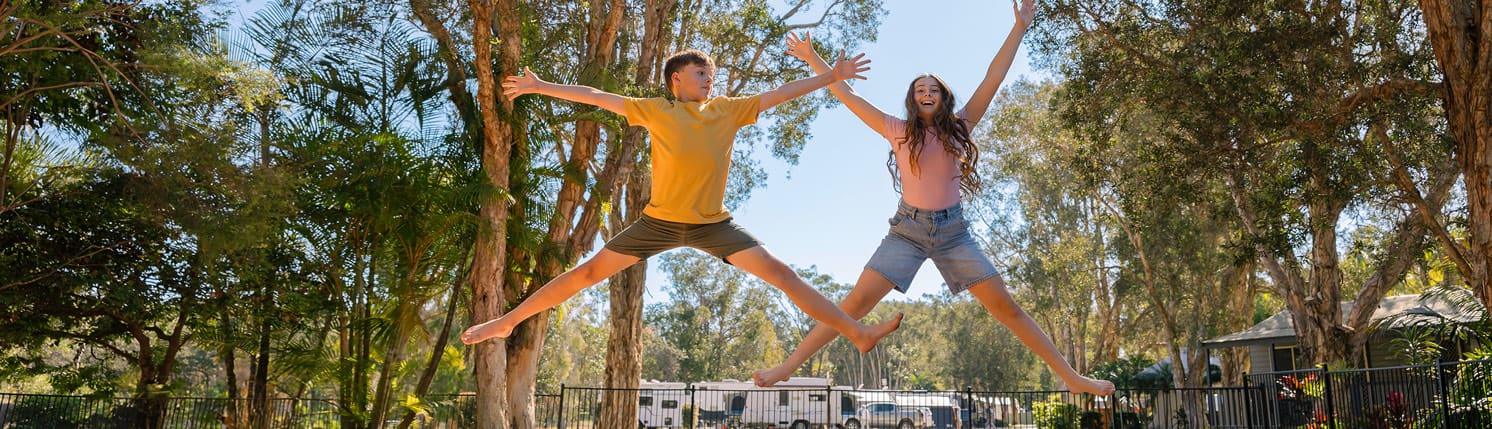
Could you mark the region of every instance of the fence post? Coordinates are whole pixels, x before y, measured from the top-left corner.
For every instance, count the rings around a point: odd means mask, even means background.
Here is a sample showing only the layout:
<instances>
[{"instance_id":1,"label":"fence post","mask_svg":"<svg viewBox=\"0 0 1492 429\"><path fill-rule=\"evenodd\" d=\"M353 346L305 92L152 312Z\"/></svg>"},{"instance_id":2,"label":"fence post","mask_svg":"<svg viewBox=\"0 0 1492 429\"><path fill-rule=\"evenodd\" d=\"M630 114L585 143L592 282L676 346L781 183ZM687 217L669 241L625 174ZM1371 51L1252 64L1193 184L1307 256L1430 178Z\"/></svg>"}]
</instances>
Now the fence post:
<instances>
[{"instance_id":1,"label":"fence post","mask_svg":"<svg viewBox=\"0 0 1492 429\"><path fill-rule=\"evenodd\" d=\"M1245 405L1244 412L1246 420L1246 429L1253 429L1253 413L1254 409L1251 400L1253 392L1252 382L1247 372L1244 372L1242 376L1245 388L1243 392Z\"/></svg>"},{"instance_id":2,"label":"fence post","mask_svg":"<svg viewBox=\"0 0 1492 429\"><path fill-rule=\"evenodd\" d=\"M839 416L834 416L834 404L837 404L834 400L834 386L828 386L828 384L833 384L833 378L830 378L831 383L825 384L824 389L824 429L834 429L834 420L839 420Z\"/></svg>"},{"instance_id":3,"label":"fence post","mask_svg":"<svg viewBox=\"0 0 1492 429\"><path fill-rule=\"evenodd\" d=\"M1323 395L1326 403L1325 408L1326 413L1325 415L1329 422L1330 429L1337 429L1336 422L1334 404L1332 392L1331 374L1327 364L1323 363L1320 367L1323 379Z\"/></svg>"},{"instance_id":4,"label":"fence post","mask_svg":"<svg viewBox=\"0 0 1492 429\"><path fill-rule=\"evenodd\" d=\"M565 405L565 400L564 402L566 386L562 383L559 395L559 399L557 421L557 425L558 429L564 429L565 425L564 415Z\"/></svg>"},{"instance_id":5,"label":"fence post","mask_svg":"<svg viewBox=\"0 0 1492 429\"><path fill-rule=\"evenodd\" d=\"M962 429L972 427L972 423L976 415L976 411L972 395L972 387L966 385L964 392L964 400L960 405L961 410L967 410L967 418L965 418L961 415L959 416L962 427L955 429Z\"/></svg>"},{"instance_id":6,"label":"fence post","mask_svg":"<svg viewBox=\"0 0 1492 429\"><path fill-rule=\"evenodd\" d=\"M1447 387L1448 381L1446 377L1445 362L1437 362L1435 366L1438 382L1437 384L1439 393L1440 401L1441 419L1443 428L1449 424L1449 408Z\"/></svg>"}]
</instances>

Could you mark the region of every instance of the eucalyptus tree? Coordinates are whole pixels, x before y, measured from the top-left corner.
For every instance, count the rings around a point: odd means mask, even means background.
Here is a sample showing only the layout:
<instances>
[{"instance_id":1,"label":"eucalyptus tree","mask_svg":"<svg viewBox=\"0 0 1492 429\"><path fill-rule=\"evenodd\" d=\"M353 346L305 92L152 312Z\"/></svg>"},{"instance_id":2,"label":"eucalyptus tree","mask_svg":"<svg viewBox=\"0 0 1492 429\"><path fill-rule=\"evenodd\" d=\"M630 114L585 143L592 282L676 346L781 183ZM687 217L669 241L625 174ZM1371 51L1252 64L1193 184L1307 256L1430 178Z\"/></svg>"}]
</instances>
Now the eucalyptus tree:
<instances>
[{"instance_id":1,"label":"eucalyptus tree","mask_svg":"<svg viewBox=\"0 0 1492 429\"><path fill-rule=\"evenodd\" d=\"M1444 217L1427 198L1418 196L1422 192L1433 194L1434 189L1421 190L1409 179L1408 168L1396 162L1393 167L1399 180L1394 182L1409 194L1440 245L1445 249L1477 299L1487 308L1492 308L1492 35L1492 4L1478 0L1424 0L1418 2L1440 74L1441 109L1446 119L1447 136L1454 148L1454 160L1461 173L1467 201L1464 232L1458 240L1453 232L1461 227L1450 227L1454 222Z\"/></svg>"},{"instance_id":2,"label":"eucalyptus tree","mask_svg":"<svg viewBox=\"0 0 1492 429\"><path fill-rule=\"evenodd\" d=\"M1447 198L1455 174L1439 165L1435 91L1429 48L1410 6L1373 2L1277 2L1245 3L1198 1L1107 2L1054 2L1038 32L1039 52L1064 75L1064 116L1088 139L1102 142L1144 133L1148 150L1175 160L1168 171L1133 170L1135 175L1202 177L1223 185L1244 241L1291 312L1303 352L1312 363L1350 362L1361 346L1368 318L1388 289L1399 281L1425 247L1426 221L1411 211L1402 193L1387 192L1382 136L1413 153L1429 206L1439 208ZM1385 250L1375 256L1376 268L1356 295L1352 313L1342 316L1338 235L1345 218L1368 212L1393 213ZM1138 119L1153 125L1127 128Z\"/></svg>"},{"instance_id":3,"label":"eucalyptus tree","mask_svg":"<svg viewBox=\"0 0 1492 429\"><path fill-rule=\"evenodd\" d=\"M1080 371L1117 358L1120 349L1134 344L1121 344L1118 333L1138 322L1134 315L1149 307L1135 300L1141 296L1125 279L1117 249L1120 229L1112 218L1106 216L1099 187L1084 180L1083 169L1098 167L1077 162L1074 155L1085 151L1087 146L1066 129L1052 110L1052 98L1059 84L1020 82L1004 90L997 99L988 125L977 131L984 152L982 173L993 186L976 200L989 225L987 247L1007 261L1009 284L1022 304L1028 306L1074 367Z\"/></svg>"}]
</instances>

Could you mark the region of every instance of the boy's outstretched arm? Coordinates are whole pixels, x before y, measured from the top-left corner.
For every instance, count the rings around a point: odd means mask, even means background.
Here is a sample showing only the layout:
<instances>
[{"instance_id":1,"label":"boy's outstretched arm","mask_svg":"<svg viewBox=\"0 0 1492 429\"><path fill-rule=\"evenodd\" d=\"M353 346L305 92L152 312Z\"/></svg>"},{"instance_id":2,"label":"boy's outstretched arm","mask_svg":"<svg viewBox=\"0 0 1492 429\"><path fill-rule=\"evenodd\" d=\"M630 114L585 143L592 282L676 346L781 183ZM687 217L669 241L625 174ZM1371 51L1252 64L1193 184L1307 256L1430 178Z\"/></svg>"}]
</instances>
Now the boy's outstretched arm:
<instances>
[{"instance_id":1,"label":"boy's outstretched arm","mask_svg":"<svg viewBox=\"0 0 1492 429\"><path fill-rule=\"evenodd\" d=\"M1034 0L1021 0L1021 4L1015 8L1016 23L996 56L989 65L985 78L969 98L964 110L971 129L982 119L996 92L1010 68L1021 41L1035 13Z\"/></svg>"},{"instance_id":2,"label":"boy's outstretched arm","mask_svg":"<svg viewBox=\"0 0 1492 429\"><path fill-rule=\"evenodd\" d=\"M575 102L593 105L611 111L625 117L624 97L606 92L587 86L557 84L545 81L537 77L532 71L525 67L521 76L517 75L506 78L502 84L503 88L503 95L511 99L527 94L540 94Z\"/></svg>"},{"instance_id":3,"label":"boy's outstretched arm","mask_svg":"<svg viewBox=\"0 0 1492 429\"><path fill-rule=\"evenodd\" d=\"M883 134L886 113L854 91L849 85L842 81L837 81L829 85L830 91L863 122L878 134ZM822 74L830 70L829 64L813 50L810 34L805 32L801 38L797 34L789 33L787 37L787 53L808 63L815 73Z\"/></svg>"},{"instance_id":4,"label":"boy's outstretched arm","mask_svg":"<svg viewBox=\"0 0 1492 429\"><path fill-rule=\"evenodd\" d=\"M826 72L820 73L814 76L790 82L775 89L764 92L758 96L759 112L763 112L783 102L803 95L838 81L855 78L864 79L861 73L869 70L869 60L863 58L865 54L860 54L852 58L846 59L842 53L833 67Z\"/></svg>"}]
</instances>

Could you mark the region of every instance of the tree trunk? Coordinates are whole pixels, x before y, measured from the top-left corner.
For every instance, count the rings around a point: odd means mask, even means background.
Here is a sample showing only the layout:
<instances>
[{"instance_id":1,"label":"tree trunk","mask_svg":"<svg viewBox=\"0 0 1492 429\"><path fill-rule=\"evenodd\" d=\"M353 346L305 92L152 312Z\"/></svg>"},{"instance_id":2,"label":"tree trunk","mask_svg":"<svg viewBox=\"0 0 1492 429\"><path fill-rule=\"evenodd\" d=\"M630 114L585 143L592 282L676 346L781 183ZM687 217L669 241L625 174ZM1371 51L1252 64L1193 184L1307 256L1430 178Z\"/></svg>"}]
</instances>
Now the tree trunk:
<instances>
[{"instance_id":1,"label":"tree trunk","mask_svg":"<svg viewBox=\"0 0 1492 429\"><path fill-rule=\"evenodd\" d=\"M270 424L270 412L268 403L268 373L270 342L272 328L268 320L269 315L266 310L261 310L260 317L258 347L255 357L255 361L252 365L251 386L252 427L256 429L268 429Z\"/></svg>"},{"instance_id":2,"label":"tree trunk","mask_svg":"<svg viewBox=\"0 0 1492 429\"><path fill-rule=\"evenodd\" d=\"M1342 325L1341 298L1341 270L1337 245L1337 229L1343 204L1325 197L1331 192L1323 182L1328 180L1319 176L1323 172L1311 171L1314 176L1309 184L1310 192L1317 194L1308 205L1308 216L1312 237L1309 259L1311 266L1307 280L1307 288L1299 300L1304 311L1294 312L1295 332L1309 361L1316 364L1350 362L1347 347L1348 340L1353 334ZM1306 150L1309 163L1311 149Z\"/></svg>"},{"instance_id":3,"label":"tree trunk","mask_svg":"<svg viewBox=\"0 0 1492 429\"><path fill-rule=\"evenodd\" d=\"M388 414L392 395L394 374L395 368L403 364L406 360L405 351L410 335L409 330L400 327L398 321L393 321L393 326L389 327L395 332L385 347L371 406L368 411L370 416L367 429L381 429ZM395 312L419 312L414 302L402 302L397 305L405 308Z\"/></svg>"},{"instance_id":4,"label":"tree trunk","mask_svg":"<svg viewBox=\"0 0 1492 429\"><path fill-rule=\"evenodd\" d=\"M461 288L465 285L467 279L464 273L452 286L450 294L447 300L447 312L440 332L436 337L431 349L430 357L415 386L413 394L418 397L424 397L427 393L440 366L444 350L447 345L453 325ZM415 416L414 411L406 411L400 422L398 429L408 429L412 423Z\"/></svg>"},{"instance_id":5,"label":"tree trunk","mask_svg":"<svg viewBox=\"0 0 1492 429\"><path fill-rule=\"evenodd\" d=\"M225 426L229 429L237 429L246 423L247 413L241 398L238 383L236 360L236 348L232 343L233 334L227 309L222 309L219 315L220 330L224 343L220 348L220 358L223 363L226 384L228 403L223 416Z\"/></svg>"},{"instance_id":6,"label":"tree trunk","mask_svg":"<svg viewBox=\"0 0 1492 429\"><path fill-rule=\"evenodd\" d=\"M1229 269L1224 276L1225 291L1227 298L1224 322L1221 326L1229 332L1239 332L1253 325L1254 303L1256 292L1252 274L1256 271L1256 264L1246 261ZM1242 347L1229 347L1220 351L1220 359L1223 372L1221 381L1224 386L1243 386L1243 374L1249 371L1247 349Z\"/></svg>"},{"instance_id":7,"label":"tree trunk","mask_svg":"<svg viewBox=\"0 0 1492 429\"><path fill-rule=\"evenodd\" d=\"M610 330L607 343L605 387L609 389L637 389L641 376L641 361L640 350L642 326L643 294L645 287L647 264L645 259L610 278ZM638 423L636 390L622 390L609 392L602 400L600 414L601 429L631 429ZM639 218L650 197L650 168L639 168L634 170L625 192L626 210L625 221L619 227L629 224ZM635 127L627 131L626 139L641 139L645 135ZM641 157L645 161L651 158L644 153Z\"/></svg>"},{"instance_id":8,"label":"tree trunk","mask_svg":"<svg viewBox=\"0 0 1492 429\"><path fill-rule=\"evenodd\" d=\"M480 231L474 244L474 259L471 274L473 291L472 320L478 322L494 319L505 311L509 299L504 290L504 269L507 264L506 244L508 211L509 157L512 150L513 131L508 120L513 108L512 100L498 98L498 81L516 71L522 44L517 6L513 0L469 0L473 23L474 64L478 86L477 105L480 110L482 123L481 159L483 172L492 191L482 197L479 210ZM476 378L476 427L482 429L498 429L507 426L509 406L507 402L506 341L496 339L477 344L473 356L473 368ZM493 44L501 47L501 53L494 59ZM492 69L495 61L499 69Z\"/></svg>"},{"instance_id":9,"label":"tree trunk","mask_svg":"<svg viewBox=\"0 0 1492 429\"><path fill-rule=\"evenodd\" d=\"M1468 222L1464 243L1450 240L1444 231L1437 231L1448 255L1455 261L1465 282L1485 308L1492 309L1492 2L1467 0L1421 0L1428 34L1438 64L1443 75L1443 108L1447 116L1450 136L1455 143L1455 158L1462 175L1466 190Z\"/></svg>"},{"instance_id":10,"label":"tree trunk","mask_svg":"<svg viewBox=\"0 0 1492 429\"><path fill-rule=\"evenodd\" d=\"M612 277L610 286L611 322L606 359L605 386L609 389L624 389L607 392L602 402L600 428L605 429L630 429L635 427L638 421L637 410L637 394L635 390L639 385L641 374L640 346L643 299L647 262L642 261Z\"/></svg>"}]
</instances>

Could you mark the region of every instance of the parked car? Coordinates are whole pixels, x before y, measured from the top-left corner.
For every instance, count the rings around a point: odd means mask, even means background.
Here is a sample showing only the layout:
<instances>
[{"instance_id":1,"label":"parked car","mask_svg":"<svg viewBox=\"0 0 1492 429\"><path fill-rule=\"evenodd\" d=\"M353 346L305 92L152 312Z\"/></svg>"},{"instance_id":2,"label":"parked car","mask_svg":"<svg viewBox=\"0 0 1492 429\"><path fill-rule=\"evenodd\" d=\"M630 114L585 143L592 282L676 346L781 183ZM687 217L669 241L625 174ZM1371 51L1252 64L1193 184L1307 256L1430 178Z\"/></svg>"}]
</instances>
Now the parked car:
<instances>
[{"instance_id":1,"label":"parked car","mask_svg":"<svg viewBox=\"0 0 1492 429\"><path fill-rule=\"evenodd\" d=\"M917 428L930 428L936 426L933 410L928 407L914 407L904 406L901 408L908 408L916 411L918 415L918 419L914 423Z\"/></svg>"},{"instance_id":2,"label":"parked car","mask_svg":"<svg viewBox=\"0 0 1492 429\"><path fill-rule=\"evenodd\" d=\"M875 429L884 428L907 429L918 429L928 426L923 422L931 422L931 413L920 410L915 407L902 407L893 402L867 402L861 404L859 411L844 423L845 429Z\"/></svg>"}]
</instances>

